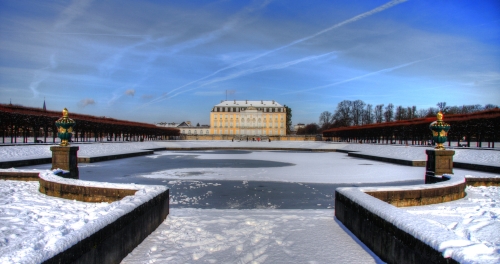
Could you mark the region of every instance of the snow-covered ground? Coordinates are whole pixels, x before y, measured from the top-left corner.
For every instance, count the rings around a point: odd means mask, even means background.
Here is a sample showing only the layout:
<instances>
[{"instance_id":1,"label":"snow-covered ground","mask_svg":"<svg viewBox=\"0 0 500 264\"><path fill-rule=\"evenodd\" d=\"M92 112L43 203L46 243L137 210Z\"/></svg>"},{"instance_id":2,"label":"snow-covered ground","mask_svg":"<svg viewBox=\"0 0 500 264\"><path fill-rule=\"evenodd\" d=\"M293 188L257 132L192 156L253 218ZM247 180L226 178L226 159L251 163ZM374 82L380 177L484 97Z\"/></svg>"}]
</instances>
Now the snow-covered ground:
<instances>
[{"instance_id":1,"label":"snow-covered ground","mask_svg":"<svg viewBox=\"0 0 500 264\"><path fill-rule=\"evenodd\" d=\"M342 150L359 151L360 153L370 155L382 157L387 157L408 160L418 160L425 161L427 158L425 151L427 149L433 149L433 147L406 146L396 145L387 145L365 144L349 144L341 148ZM455 154L453 158L454 161L467 163L493 165L500 166L500 151L495 150L477 149L468 149L454 148Z\"/></svg>"},{"instance_id":2,"label":"snow-covered ground","mask_svg":"<svg viewBox=\"0 0 500 264\"><path fill-rule=\"evenodd\" d=\"M82 157L97 156L136 152L146 149L165 148L165 147L176 148L218 147L223 148L233 147L236 148L257 148L261 147L272 148L300 148L321 150L322 149L338 149L354 151L358 151L364 154L410 160L426 160L425 149L432 149L432 147L406 146L396 145L358 144L335 143L333 142L297 141L248 142L244 141L239 142L223 141L149 141L147 142L127 142L71 144L80 147L78 155ZM51 157L50 145L28 145L26 146L4 146L0 147L0 161L34 158ZM454 149L456 152L454 158L455 161L478 164L490 164L488 165L500 164L500 151L494 150L466 149Z\"/></svg>"},{"instance_id":3,"label":"snow-covered ground","mask_svg":"<svg viewBox=\"0 0 500 264\"><path fill-rule=\"evenodd\" d=\"M166 221L138 247L124 259L122 263L378 263L382 261L354 238L348 230L343 228L342 224L334 221L334 210L219 210L205 209L172 209Z\"/></svg>"},{"instance_id":4,"label":"snow-covered ground","mask_svg":"<svg viewBox=\"0 0 500 264\"><path fill-rule=\"evenodd\" d=\"M66 179L53 175L51 171L42 172L44 178L66 182L77 183L81 185L134 189L140 190L133 196L128 196L119 201L111 203L88 203L48 196L40 193L38 182L27 182L0 180L0 263L39 263L50 258L107 225L150 199L166 189L164 186L145 186L129 184L118 184L86 183L81 181Z\"/></svg>"},{"instance_id":5,"label":"snow-covered ground","mask_svg":"<svg viewBox=\"0 0 500 264\"><path fill-rule=\"evenodd\" d=\"M500 187L476 187L468 186L466 189L467 194L465 198L458 200L445 203L431 205L400 208L425 220L428 224L442 228L453 232L460 237L475 243L479 243L484 245L484 247L475 247L465 252L471 260L484 263L500 263Z\"/></svg>"},{"instance_id":6,"label":"snow-covered ground","mask_svg":"<svg viewBox=\"0 0 500 264\"><path fill-rule=\"evenodd\" d=\"M228 210L172 209L168 219L123 262L130 263L166 262L175 263L195 262L212 263L287 263L292 262L306 263L361 262L366 263L379 261L333 218L333 210ZM92 204L69 201L40 194L35 183L0 181L0 263L24 263L39 262L52 256L55 252L72 244L87 233L124 212L121 206L132 206L128 198L109 204ZM290 166L258 168L215 168L211 167L183 168L156 171L141 176L175 181L199 179L224 180L335 183L360 183L414 180L423 178L423 168L397 165L349 157L344 153L256 151L235 155L204 151L193 153L185 151L160 151L146 158L153 159L164 156L179 157L194 155L194 159L205 160L260 160L290 163ZM367 154L413 160L425 160L425 147L417 147L330 143L320 142L245 142L215 141L165 141L160 142L106 143L80 144L79 156L97 156L140 151L146 149L167 147L186 148L209 147L225 147L248 148L257 147L324 149L341 149L361 151ZM0 161L5 160L50 157L50 145L33 145L29 146L0 146ZM500 152L491 150L465 150L457 150L456 159L474 163L500 164ZM471 221L464 225L465 234L474 233L474 238L493 243L496 248L496 256L500 256L497 239L491 238L491 234L499 234L498 229L487 232L475 232L474 228L485 231L485 225L480 228ZM488 208L484 202L474 206L484 216L490 216L498 222L498 188L494 200ZM459 227L468 220L453 220L449 222L457 222L456 226L440 223L450 229ZM454 169L456 175L472 174L468 171ZM474 174L490 177L496 175L474 172ZM490 237L480 238L479 233L490 234ZM443 214L442 221L447 221Z\"/></svg>"}]
</instances>

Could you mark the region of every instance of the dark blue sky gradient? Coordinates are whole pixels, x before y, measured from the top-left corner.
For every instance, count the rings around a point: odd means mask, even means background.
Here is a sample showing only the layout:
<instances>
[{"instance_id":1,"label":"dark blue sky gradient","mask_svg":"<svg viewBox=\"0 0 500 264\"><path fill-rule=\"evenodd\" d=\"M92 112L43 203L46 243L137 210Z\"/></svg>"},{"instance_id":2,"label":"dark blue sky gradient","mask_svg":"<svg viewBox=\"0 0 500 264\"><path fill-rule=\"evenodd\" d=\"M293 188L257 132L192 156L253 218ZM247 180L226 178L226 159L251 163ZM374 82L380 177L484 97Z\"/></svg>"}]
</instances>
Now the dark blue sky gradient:
<instances>
[{"instance_id":1,"label":"dark blue sky gradient","mask_svg":"<svg viewBox=\"0 0 500 264\"><path fill-rule=\"evenodd\" d=\"M12 103L41 108L45 97L49 109L58 110L66 107L72 112L145 122L179 122L188 120L197 123L208 124L211 107L227 97L231 100L274 100L293 108L293 124L317 122L320 113L326 110L333 112L339 101L360 99L370 104L390 104L428 108L443 100L451 105L500 103L500 1L332 1L322 0L300 1L275 0L235 1L94 1L90 0L58 1L16 1L0 1L0 103ZM378 12L369 12L379 7Z\"/></svg>"}]
</instances>

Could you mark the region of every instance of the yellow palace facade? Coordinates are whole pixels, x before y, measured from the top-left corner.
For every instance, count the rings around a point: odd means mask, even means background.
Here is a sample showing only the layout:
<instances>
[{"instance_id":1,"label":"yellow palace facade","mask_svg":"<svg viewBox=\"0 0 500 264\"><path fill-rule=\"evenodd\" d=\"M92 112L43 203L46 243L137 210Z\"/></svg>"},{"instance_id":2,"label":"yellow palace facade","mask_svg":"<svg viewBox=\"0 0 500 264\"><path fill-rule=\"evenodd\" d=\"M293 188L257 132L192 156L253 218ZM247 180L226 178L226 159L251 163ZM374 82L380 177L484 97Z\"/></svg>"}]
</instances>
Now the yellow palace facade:
<instances>
[{"instance_id":1,"label":"yellow palace facade","mask_svg":"<svg viewBox=\"0 0 500 264\"><path fill-rule=\"evenodd\" d=\"M263 100L257 101L251 101L247 100L241 101L233 100L235 101L224 101L214 106L210 114L210 134L215 135L255 136L282 136L286 135L286 111L284 106L274 101L267 101Z\"/></svg>"}]
</instances>

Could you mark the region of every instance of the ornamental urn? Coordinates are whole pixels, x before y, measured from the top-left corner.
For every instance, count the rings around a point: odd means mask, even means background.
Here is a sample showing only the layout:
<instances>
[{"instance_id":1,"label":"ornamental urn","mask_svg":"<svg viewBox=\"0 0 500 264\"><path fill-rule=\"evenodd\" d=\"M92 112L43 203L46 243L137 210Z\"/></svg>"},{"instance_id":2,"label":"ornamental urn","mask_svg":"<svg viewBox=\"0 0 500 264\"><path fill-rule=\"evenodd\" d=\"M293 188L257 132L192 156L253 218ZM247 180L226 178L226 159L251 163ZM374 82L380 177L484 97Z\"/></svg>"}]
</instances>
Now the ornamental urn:
<instances>
[{"instance_id":1,"label":"ornamental urn","mask_svg":"<svg viewBox=\"0 0 500 264\"><path fill-rule=\"evenodd\" d=\"M73 129L73 128L76 124L74 120L69 118L68 115L68 111L65 107L62 112L63 113L63 117L59 118L55 123L58 132L58 136L61 140L60 146L68 146L70 145Z\"/></svg>"},{"instance_id":2,"label":"ornamental urn","mask_svg":"<svg viewBox=\"0 0 500 264\"><path fill-rule=\"evenodd\" d=\"M435 150L443 150L445 149L443 145L447 140L447 135L450 128L450 125L444 122L443 121L443 115L441 111L439 111L437 115L437 121L432 122L429 127L432 131L433 137L433 139L436 144Z\"/></svg>"}]
</instances>

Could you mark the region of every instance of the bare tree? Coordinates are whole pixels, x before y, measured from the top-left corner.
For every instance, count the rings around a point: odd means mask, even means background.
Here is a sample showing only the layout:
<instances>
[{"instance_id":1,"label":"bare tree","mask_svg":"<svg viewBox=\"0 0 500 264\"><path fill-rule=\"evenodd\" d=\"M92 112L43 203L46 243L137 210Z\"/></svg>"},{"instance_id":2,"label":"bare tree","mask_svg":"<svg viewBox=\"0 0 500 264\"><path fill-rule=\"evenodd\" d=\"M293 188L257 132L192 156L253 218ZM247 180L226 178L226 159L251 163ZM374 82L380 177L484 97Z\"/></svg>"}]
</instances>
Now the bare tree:
<instances>
[{"instance_id":1,"label":"bare tree","mask_svg":"<svg viewBox=\"0 0 500 264\"><path fill-rule=\"evenodd\" d=\"M427 115L427 110L425 109L419 109L417 112L417 117L422 118L426 117Z\"/></svg>"},{"instance_id":2,"label":"bare tree","mask_svg":"<svg viewBox=\"0 0 500 264\"><path fill-rule=\"evenodd\" d=\"M429 107L427 110L427 113L425 117L432 117L437 115L435 114L437 114L439 110L438 109L433 107Z\"/></svg>"},{"instance_id":3,"label":"bare tree","mask_svg":"<svg viewBox=\"0 0 500 264\"><path fill-rule=\"evenodd\" d=\"M462 113L465 114L471 113L484 110L482 106L478 104L474 105L463 105L462 108Z\"/></svg>"},{"instance_id":4,"label":"bare tree","mask_svg":"<svg viewBox=\"0 0 500 264\"><path fill-rule=\"evenodd\" d=\"M395 114L395 119L396 121L405 120L406 118L406 109L404 107L400 106L399 105L396 109Z\"/></svg>"},{"instance_id":5,"label":"bare tree","mask_svg":"<svg viewBox=\"0 0 500 264\"><path fill-rule=\"evenodd\" d=\"M372 106L371 104L367 104L365 110L363 112L362 123L363 125L368 124L374 123L373 122L373 113Z\"/></svg>"},{"instance_id":6,"label":"bare tree","mask_svg":"<svg viewBox=\"0 0 500 264\"><path fill-rule=\"evenodd\" d=\"M334 123L335 127L339 127L350 126L351 124L351 116L352 102L348 100L344 100L340 102L339 102L335 111L333 115Z\"/></svg>"},{"instance_id":7,"label":"bare tree","mask_svg":"<svg viewBox=\"0 0 500 264\"><path fill-rule=\"evenodd\" d=\"M325 111L321 113L319 119L319 124L322 130L323 129L328 129L332 122L333 113L332 115L332 113L328 111Z\"/></svg>"},{"instance_id":8,"label":"bare tree","mask_svg":"<svg viewBox=\"0 0 500 264\"><path fill-rule=\"evenodd\" d=\"M486 104L484 107L484 110L488 110L498 108L500 108L496 105L490 104Z\"/></svg>"},{"instance_id":9,"label":"bare tree","mask_svg":"<svg viewBox=\"0 0 500 264\"><path fill-rule=\"evenodd\" d=\"M385 122L389 122L393 121L394 112L394 105L391 103L385 107L384 116Z\"/></svg>"},{"instance_id":10,"label":"bare tree","mask_svg":"<svg viewBox=\"0 0 500 264\"><path fill-rule=\"evenodd\" d=\"M439 111L441 111L443 113L447 113L447 111L449 107L446 106L446 102L438 102L437 105L439 109Z\"/></svg>"},{"instance_id":11,"label":"bare tree","mask_svg":"<svg viewBox=\"0 0 500 264\"><path fill-rule=\"evenodd\" d=\"M450 114L461 114L462 112L462 108L457 106L451 106L450 108L449 106L447 113Z\"/></svg>"},{"instance_id":12,"label":"bare tree","mask_svg":"<svg viewBox=\"0 0 500 264\"><path fill-rule=\"evenodd\" d=\"M417 107L415 106L410 107L412 108L408 107L408 111L409 115L408 118L411 119L417 118Z\"/></svg>"},{"instance_id":13,"label":"bare tree","mask_svg":"<svg viewBox=\"0 0 500 264\"><path fill-rule=\"evenodd\" d=\"M383 121L383 108L384 104L380 104L375 106L374 114L375 122L378 123L382 123Z\"/></svg>"},{"instance_id":14,"label":"bare tree","mask_svg":"<svg viewBox=\"0 0 500 264\"><path fill-rule=\"evenodd\" d=\"M363 110L365 106L365 103L361 100L357 100L352 102L352 117L353 125L357 125L361 124L362 120L361 120L362 118Z\"/></svg>"},{"instance_id":15,"label":"bare tree","mask_svg":"<svg viewBox=\"0 0 500 264\"><path fill-rule=\"evenodd\" d=\"M315 123L310 123L312 124L308 124L303 128L299 128L297 131L297 135L313 135L317 134L319 130L319 126Z\"/></svg>"}]
</instances>

